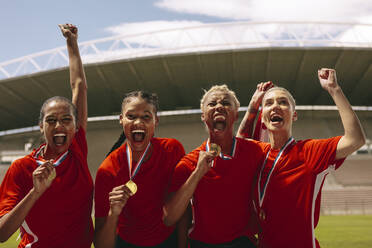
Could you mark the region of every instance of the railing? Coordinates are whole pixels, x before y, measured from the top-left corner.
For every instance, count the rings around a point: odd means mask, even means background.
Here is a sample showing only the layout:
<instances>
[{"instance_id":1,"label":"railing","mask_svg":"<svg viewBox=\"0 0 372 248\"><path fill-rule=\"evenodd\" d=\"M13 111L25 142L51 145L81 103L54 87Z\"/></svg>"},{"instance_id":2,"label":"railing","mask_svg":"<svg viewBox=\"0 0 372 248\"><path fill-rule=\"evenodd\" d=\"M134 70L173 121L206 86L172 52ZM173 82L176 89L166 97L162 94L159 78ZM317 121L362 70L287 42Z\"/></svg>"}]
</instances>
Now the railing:
<instances>
[{"instance_id":1,"label":"railing","mask_svg":"<svg viewBox=\"0 0 372 248\"><path fill-rule=\"evenodd\" d=\"M345 23L295 22L233 22L227 23L208 24L181 28L118 36L84 42L79 44L82 57L84 64L160 55L199 52L232 49L243 49L273 47L355 47L372 48L372 25L365 24ZM0 80L8 78L50 70L67 66L68 62L66 47L62 46L54 49L48 50L0 63Z\"/></svg>"}]
</instances>

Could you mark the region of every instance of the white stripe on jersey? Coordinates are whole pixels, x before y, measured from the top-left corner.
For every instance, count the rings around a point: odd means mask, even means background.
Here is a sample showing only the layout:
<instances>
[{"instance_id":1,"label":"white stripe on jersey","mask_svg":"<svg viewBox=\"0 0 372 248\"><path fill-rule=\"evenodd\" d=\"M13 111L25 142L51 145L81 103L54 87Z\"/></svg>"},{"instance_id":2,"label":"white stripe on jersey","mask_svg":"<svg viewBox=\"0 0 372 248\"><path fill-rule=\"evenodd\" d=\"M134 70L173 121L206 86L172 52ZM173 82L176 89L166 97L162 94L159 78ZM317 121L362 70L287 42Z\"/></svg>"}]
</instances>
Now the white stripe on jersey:
<instances>
[{"instance_id":1,"label":"white stripe on jersey","mask_svg":"<svg viewBox=\"0 0 372 248\"><path fill-rule=\"evenodd\" d=\"M25 220L22 224L22 226L26 232L34 238L34 241L33 242L26 245L25 248L31 248L33 244L37 242L38 241L38 237L33 233L26 222Z\"/></svg>"},{"instance_id":2,"label":"white stripe on jersey","mask_svg":"<svg viewBox=\"0 0 372 248\"><path fill-rule=\"evenodd\" d=\"M315 248L316 248L315 235L314 221L315 209L315 205L317 197L319 194L321 190L321 185L322 187L323 182L330 171L334 171L335 170L335 166L334 165L330 165L327 169L318 174L315 181L313 196L312 207L311 219L312 239L312 243L313 243L312 247Z\"/></svg>"}]
</instances>

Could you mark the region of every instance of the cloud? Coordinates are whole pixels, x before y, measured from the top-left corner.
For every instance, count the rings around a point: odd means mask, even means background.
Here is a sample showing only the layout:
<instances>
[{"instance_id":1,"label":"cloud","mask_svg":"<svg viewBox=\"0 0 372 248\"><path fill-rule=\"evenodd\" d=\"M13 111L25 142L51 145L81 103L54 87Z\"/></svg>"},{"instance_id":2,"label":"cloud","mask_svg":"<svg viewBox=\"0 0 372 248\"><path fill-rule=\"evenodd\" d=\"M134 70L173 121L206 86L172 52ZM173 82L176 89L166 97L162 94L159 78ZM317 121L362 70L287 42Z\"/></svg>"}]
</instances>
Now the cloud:
<instances>
[{"instance_id":1,"label":"cloud","mask_svg":"<svg viewBox=\"0 0 372 248\"><path fill-rule=\"evenodd\" d=\"M112 49L99 55L101 60L118 59L125 57L150 56L162 54L191 52L196 51L207 51L221 49L235 49L242 46L249 47L251 42L255 46L259 43L266 41L265 37L254 30L245 28L245 25L233 25L207 24L197 21L187 21L183 20L169 21L159 20L155 21L130 23L123 23L119 25L106 28L105 30L116 36L116 44L109 45ZM97 60L97 56L93 55L84 56L86 62Z\"/></svg>"},{"instance_id":2,"label":"cloud","mask_svg":"<svg viewBox=\"0 0 372 248\"><path fill-rule=\"evenodd\" d=\"M342 45L347 46L362 45L372 41L372 27L360 25L335 25L330 22L356 22L372 23L372 8L366 0L343 1L339 0L315 0L309 1L295 0L168 0L158 0L154 6L172 11L183 13L205 15L233 20L245 20L257 23L253 25L243 22L237 22L226 24L208 24L198 21L175 20L171 21L163 20L119 24L104 29L111 34L120 38L114 44L110 45L111 49L102 52L98 55L90 54L84 56L87 61L107 60L176 53L208 51L217 50L277 46L338 46ZM319 25L315 22L329 22ZM293 22L288 24L286 21Z\"/></svg>"},{"instance_id":3,"label":"cloud","mask_svg":"<svg viewBox=\"0 0 372 248\"><path fill-rule=\"evenodd\" d=\"M192 14L198 14L235 20L268 21L272 20L279 21L319 21L354 22L372 15L372 8L371 1L367 0L330 0L326 1L322 0L314 0L310 1L300 0L202 0L159 0L154 6L176 12Z\"/></svg>"},{"instance_id":4,"label":"cloud","mask_svg":"<svg viewBox=\"0 0 372 248\"><path fill-rule=\"evenodd\" d=\"M149 32L165 30L172 29L177 29L186 27L190 27L202 25L204 23L197 21L171 21L155 20L157 21L138 22L128 23L124 23L106 28L105 30L113 35L129 35Z\"/></svg>"}]
</instances>

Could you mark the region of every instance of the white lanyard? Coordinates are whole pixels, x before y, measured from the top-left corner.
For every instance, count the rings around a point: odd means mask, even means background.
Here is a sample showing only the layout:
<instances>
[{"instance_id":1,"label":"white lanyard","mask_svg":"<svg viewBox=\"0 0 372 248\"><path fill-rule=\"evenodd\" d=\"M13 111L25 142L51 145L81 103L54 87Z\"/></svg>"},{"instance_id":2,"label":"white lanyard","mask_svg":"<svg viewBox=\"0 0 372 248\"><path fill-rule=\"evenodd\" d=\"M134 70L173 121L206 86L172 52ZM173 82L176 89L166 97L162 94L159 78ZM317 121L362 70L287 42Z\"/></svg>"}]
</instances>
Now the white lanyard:
<instances>
[{"instance_id":1,"label":"white lanyard","mask_svg":"<svg viewBox=\"0 0 372 248\"><path fill-rule=\"evenodd\" d=\"M268 152L263 164L261 168L258 180L258 188L259 206L261 207L263 202L268 184L273 171L274 171L276 165L285 149L291 144L295 141L293 137L290 137L286 143L280 150L274 161L272 168L271 168L263 187L262 191L261 188L261 179L264 168L267 162L268 156L269 158L270 151Z\"/></svg>"}]
</instances>

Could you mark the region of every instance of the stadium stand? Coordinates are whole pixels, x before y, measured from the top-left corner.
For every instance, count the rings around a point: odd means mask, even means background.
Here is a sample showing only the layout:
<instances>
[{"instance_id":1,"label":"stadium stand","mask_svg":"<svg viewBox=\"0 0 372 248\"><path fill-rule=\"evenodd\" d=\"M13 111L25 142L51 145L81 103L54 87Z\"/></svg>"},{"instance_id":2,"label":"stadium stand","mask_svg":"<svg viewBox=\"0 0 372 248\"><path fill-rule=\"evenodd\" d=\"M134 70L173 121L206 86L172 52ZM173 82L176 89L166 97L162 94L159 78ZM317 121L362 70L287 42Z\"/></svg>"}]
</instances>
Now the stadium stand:
<instances>
[{"instance_id":1,"label":"stadium stand","mask_svg":"<svg viewBox=\"0 0 372 248\"><path fill-rule=\"evenodd\" d=\"M323 190L322 195L321 214L325 215L344 214L361 214L365 215L368 214L372 214L372 187L361 187L359 188L348 188L327 190Z\"/></svg>"},{"instance_id":2,"label":"stadium stand","mask_svg":"<svg viewBox=\"0 0 372 248\"><path fill-rule=\"evenodd\" d=\"M346 187L351 186L372 186L372 156L368 155L356 155L345 161L342 167L333 174L337 182L338 183Z\"/></svg>"},{"instance_id":3,"label":"stadium stand","mask_svg":"<svg viewBox=\"0 0 372 248\"><path fill-rule=\"evenodd\" d=\"M0 164L0 181L1 183L3 179L7 170L10 165L11 164Z\"/></svg>"},{"instance_id":4,"label":"stadium stand","mask_svg":"<svg viewBox=\"0 0 372 248\"><path fill-rule=\"evenodd\" d=\"M89 147L88 162L93 178L99 165L121 132L117 118L104 119L118 114L122 97L125 92L140 89L159 93L161 110L197 109L203 88L208 88L215 83L225 83L235 90L243 106L247 104L258 82L270 80L288 89L293 93L299 106L306 107L322 106L326 109L298 110L298 120L294 124L293 135L296 139L323 138L344 134L337 111L329 111L325 105L334 105L330 97L319 87L315 72L320 67L336 68L338 77L342 82L342 86L352 105L365 108L357 112L368 138L372 140L372 104L370 96L370 83L372 76L371 56L372 52L370 40L362 40L363 35L372 29L372 25L326 23L308 23L302 28L298 28L305 23L240 23L213 24L181 29L179 37L191 37L191 43L178 40L169 48L169 42L160 45L142 42L138 45L138 40L152 40L167 41L166 35L176 30L166 30L123 37L114 37L81 43L80 46L89 84L89 117L104 117L88 124L87 136ZM39 109L44 100L54 95L69 96L70 89L66 83L68 76L66 51L65 46L0 63L0 113L4 121L0 121L0 156L8 151L23 151L25 144L32 140L32 149L39 145L40 133L36 125ZM349 157L341 168L327 177L323 191L322 214L352 213L367 214L372 208L372 155L371 146ZM190 151L207 136L200 119L200 114L191 114L160 117L160 124L156 131L157 137L170 137L179 139L183 144L186 151ZM198 42L200 29L206 33L219 34L227 40L219 39L217 43L212 38ZM0 163L0 183L9 165L8 160ZM348 32L341 32L345 27L359 35L347 36ZM15 134L13 128L29 128ZM266 30L276 31L271 33Z\"/></svg>"}]
</instances>

